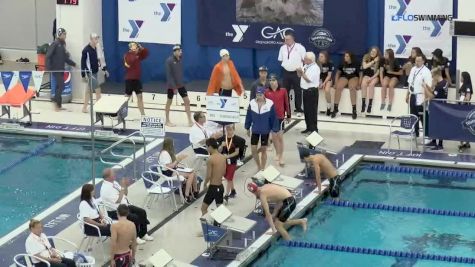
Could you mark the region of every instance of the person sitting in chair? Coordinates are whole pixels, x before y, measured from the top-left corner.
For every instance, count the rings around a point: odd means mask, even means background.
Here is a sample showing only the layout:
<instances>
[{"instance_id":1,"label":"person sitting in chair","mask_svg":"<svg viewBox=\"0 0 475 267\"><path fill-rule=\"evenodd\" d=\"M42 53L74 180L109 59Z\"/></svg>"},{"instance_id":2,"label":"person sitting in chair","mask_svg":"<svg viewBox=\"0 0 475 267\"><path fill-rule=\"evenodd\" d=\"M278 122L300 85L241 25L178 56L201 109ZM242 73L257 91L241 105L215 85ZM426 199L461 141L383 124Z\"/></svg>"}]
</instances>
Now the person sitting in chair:
<instances>
[{"instance_id":1,"label":"person sitting in chair","mask_svg":"<svg viewBox=\"0 0 475 267\"><path fill-rule=\"evenodd\" d=\"M99 234L96 228L90 225L98 226L101 236L111 236L110 225L107 221L104 216L98 208L97 203L93 196L94 196L94 185L90 184L84 184L81 191L79 210L80 218L85 222L84 227L84 233L88 236L98 236Z\"/></svg>"},{"instance_id":2,"label":"person sitting in chair","mask_svg":"<svg viewBox=\"0 0 475 267\"><path fill-rule=\"evenodd\" d=\"M45 267L49 266L53 267L76 267L76 264L73 260L62 257L57 253L50 243L43 231L42 223L38 220L32 219L29 224L30 235L27 238L25 244L26 252L31 255L33 255L49 263L49 265L45 263L33 258L32 262L35 267Z\"/></svg>"},{"instance_id":3,"label":"person sitting in chair","mask_svg":"<svg viewBox=\"0 0 475 267\"><path fill-rule=\"evenodd\" d=\"M169 169L176 169L181 161L187 157L187 155L175 155L175 151L173 142L173 138L166 137L163 142L162 150L160 152L158 157L158 161L161 166L165 166L167 168L162 168L162 174L168 177L172 177L175 176L173 171ZM184 195L186 203L191 203L192 199L198 197L199 192L199 188L197 188L196 175L194 172L179 172L179 177L175 177L181 181L185 183ZM193 195L192 191L193 189Z\"/></svg>"},{"instance_id":4,"label":"person sitting in chair","mask_svg":"<svg viewBox=\"0 0 475 267\"><path fill-rule=\"evenodd\" d=\"M206 139L210 138L214 138L216 139L222 136L222 132L216 131L207 125L206 117L204 113L200 111L194 113L193 118L195 122L191 128L189 134L189 140L195 153L197 154L208 155L208 152L205 145Z\"/></svg>"},{"instance_id":5,"label":"person sitting in chair","mask_svg":"<svg viewBox=\"0 0 475 267\"><path fill-rule=\"evenodd\" d=\"M136 206L130 204L127 196L128 194L128 180L124 177L119 184L116 180L116 174L112 168L106 168L103 172L103 182L100 193L100 196L105 204L116 209L108 212L109 217L113 219L117 219L117 215L116 211L119 204L124 204L128 205L130 211L127 218L135 224L137 233L137 244L143 244L147 241L152 241L155 239L147 234L147 225L150 223L147 217L147 214L145 210Z\"/></svg>"}]
</instances>

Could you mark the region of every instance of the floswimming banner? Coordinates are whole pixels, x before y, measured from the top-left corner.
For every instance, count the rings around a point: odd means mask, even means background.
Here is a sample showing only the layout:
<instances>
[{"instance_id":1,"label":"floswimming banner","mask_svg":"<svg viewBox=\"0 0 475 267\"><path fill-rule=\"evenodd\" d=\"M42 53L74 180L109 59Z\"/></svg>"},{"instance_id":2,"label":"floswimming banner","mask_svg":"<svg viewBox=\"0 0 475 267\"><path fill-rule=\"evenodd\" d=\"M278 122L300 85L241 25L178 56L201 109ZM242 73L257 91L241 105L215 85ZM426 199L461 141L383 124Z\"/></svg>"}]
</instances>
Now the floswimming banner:
<instances>
[{"instance_id":1,"label":"floswimming banner","mask_svg":"<svg viewBox=\"0 0 475 267\"><path fill-rule=\"evenodd\" d=\"M284 0L198 0L199 44L203 45L232 47L255 48L267 49L279 47L283 44L284 34L287 30L293 31L296 37L296 41L304 45L307 49L328 50L332 52L341 52L345 49L361 55L366 49L367 43L367 1L363 0L300 0L296 1Z\"/></svg>"},{"instance_id":2,"label":"floswimming banner","mask_svg":"<svg viewBox=\"0 0 475 267\"><path fill-rule=\"evenodd\" d=\"M118 28L119 41L152 43L167 44L177 44L181 43L181 0L119 0L118 3Z\"/></svg>"},{"instance_id":3,"label":"floswimming banner","mask_svg":"<svg viewBox=\"0 0 475 267\"><path fill-rule=\"evenodd\" d=\"M408 58L411 52L411 47L420 47L425 55L430 58L433 51L437 48L442 49L446 58L452 59L452 38L450 34L450 22L453 18L453 0L385 0L384 42L385 49L392 48L395 52L395 56L399 58Z\"/></svg>"},{"instance_id":4,"label":"floswimming banner","mask_svg":"<svg viewBox=\"0 0 475 267\"><path fill-rule=\"evenodd\" d=\"M429 108L429 137L438 139L471 142L475 142L475 105L450 104L431 100Z\"/></svg>"}]
</instances>

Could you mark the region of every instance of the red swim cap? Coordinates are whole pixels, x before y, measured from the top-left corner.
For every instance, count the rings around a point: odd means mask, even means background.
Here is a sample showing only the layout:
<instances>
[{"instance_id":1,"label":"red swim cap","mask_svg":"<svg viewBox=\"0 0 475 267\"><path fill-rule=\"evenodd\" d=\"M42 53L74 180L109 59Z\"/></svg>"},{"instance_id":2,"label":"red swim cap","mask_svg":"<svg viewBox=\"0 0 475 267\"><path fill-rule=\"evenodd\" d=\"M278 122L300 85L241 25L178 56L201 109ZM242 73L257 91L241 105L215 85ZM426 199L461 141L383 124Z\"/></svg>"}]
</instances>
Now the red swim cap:
<instances>
[{"instance_id":1,"label":"red swim cap","mask_svg":"<svg viewBox=\"0 0 475 267\"><path fill-rule=\"evenodd\" d=\"M254 182L251 182L247 184L247 188L250 192L255 193L258 189L257 183L256 185Z\"/></svg>"}]
</instances>

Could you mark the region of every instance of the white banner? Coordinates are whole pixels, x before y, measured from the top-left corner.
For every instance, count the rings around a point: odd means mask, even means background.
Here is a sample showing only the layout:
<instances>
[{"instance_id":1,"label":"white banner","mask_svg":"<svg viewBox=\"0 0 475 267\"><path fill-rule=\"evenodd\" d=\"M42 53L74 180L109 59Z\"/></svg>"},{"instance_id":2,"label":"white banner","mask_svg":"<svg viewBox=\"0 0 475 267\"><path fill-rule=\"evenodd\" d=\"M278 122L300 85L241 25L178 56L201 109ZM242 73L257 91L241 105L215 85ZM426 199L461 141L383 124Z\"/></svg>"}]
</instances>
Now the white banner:
<instances>
[{"instance_id":1,"label":"white banner","mask_svg":"<svg viewBox=\"0 0 475 267\"><path fill-rule=\"evenodd\" d=\"M442 49L445 57L452 60L452 38L450 34L450 22L453 18L453 0L385 0L384 46L386 49L390 48L394 50L396 58L408 58L411 52L412 47L420 47L427 58L432 58L432 52L437 48Z\"/></svg>"},{"instance_id":2,"label":"white banner","mask_svg":"<svg viewBox=\"0 0 475 267\"><path fill-rule=\"evenodd\" d=\"M239 113L239 97L227 97L211 95L212 96L206 96L207 106L206 104L207 110L215 110L222 111L235 112Z\"/></svg>"},{"instance_id":3,"label":"white banner","mask_svg":"<svg viewBox=\"0 0 475 267\"><path fill-rule=\"evenodd\" d=\"M129 0L118 0L119 37L119 41L132 42L130 41L150 43L171 44L181 44L181 0L137 0L133 1Z\"/></svg>"}]
</instances>

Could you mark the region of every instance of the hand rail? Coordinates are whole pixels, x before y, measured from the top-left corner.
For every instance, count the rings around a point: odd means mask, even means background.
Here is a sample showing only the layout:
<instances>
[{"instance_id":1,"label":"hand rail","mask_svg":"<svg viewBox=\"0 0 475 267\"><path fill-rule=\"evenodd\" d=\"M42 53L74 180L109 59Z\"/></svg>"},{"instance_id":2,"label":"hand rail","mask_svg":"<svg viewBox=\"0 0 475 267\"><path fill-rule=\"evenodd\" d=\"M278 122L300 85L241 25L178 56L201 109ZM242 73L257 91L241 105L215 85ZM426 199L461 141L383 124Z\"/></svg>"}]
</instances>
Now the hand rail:
<instances>
[{"instance_id":1,"label":"hand rail","mask_svg":"<svg viewBox=\"0 0 475 267\"><path fill-rule=\"evenodd\" d=\"M119 162L112 162L104 160L103 157L107 152L110 152L110 155L116 158L123 158L131 159L133 164L133 172L134 180L137 180L136 155L137 151L136 146L136 142L131 137L138 135L143 138L143 148L144 152L143 157L144 158L143 163L143 168L145 171L146 165L145 161L146 159L146 137L139 131L137 131L115 142L108 147L104 149L99 152L99 157L102 163L110 165L117 165L123 169L125 168ZM133 144L133 151L132 155L125 155L116 153L112 150L124 142L129 142Z\"/></svg>"}]
</instances>

